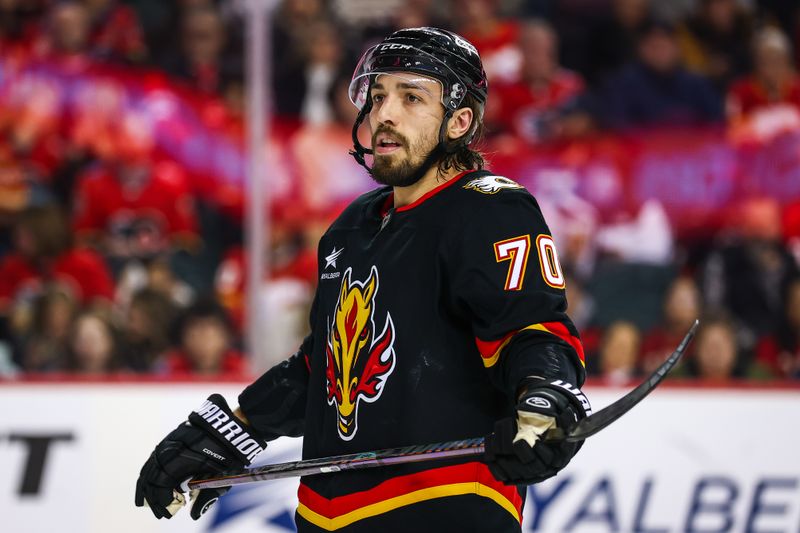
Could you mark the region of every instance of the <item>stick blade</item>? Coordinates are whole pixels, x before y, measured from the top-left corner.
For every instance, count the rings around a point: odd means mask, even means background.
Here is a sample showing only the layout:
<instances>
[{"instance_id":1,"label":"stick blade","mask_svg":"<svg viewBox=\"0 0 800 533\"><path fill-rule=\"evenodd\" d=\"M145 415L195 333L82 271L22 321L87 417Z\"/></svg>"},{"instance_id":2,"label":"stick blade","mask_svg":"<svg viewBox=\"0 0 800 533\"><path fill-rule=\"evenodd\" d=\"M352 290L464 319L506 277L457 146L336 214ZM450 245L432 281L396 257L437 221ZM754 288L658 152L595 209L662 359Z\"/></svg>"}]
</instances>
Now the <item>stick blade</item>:
<instances>
[{"instance_id":1,"label":"stick blade","mask_svg":"<svg viewBox=\"0 0 800 533\"><path fill-rule=\"evenodd\" d=\"M650 376L632 391L600 411L581 420L577 424L564 439L573 442L581 441L597 433L625 414L654 390L676 364L685 352L686 348L695 335L700 321L696 320L676 349Z\"/></svg>"}]
</instances>

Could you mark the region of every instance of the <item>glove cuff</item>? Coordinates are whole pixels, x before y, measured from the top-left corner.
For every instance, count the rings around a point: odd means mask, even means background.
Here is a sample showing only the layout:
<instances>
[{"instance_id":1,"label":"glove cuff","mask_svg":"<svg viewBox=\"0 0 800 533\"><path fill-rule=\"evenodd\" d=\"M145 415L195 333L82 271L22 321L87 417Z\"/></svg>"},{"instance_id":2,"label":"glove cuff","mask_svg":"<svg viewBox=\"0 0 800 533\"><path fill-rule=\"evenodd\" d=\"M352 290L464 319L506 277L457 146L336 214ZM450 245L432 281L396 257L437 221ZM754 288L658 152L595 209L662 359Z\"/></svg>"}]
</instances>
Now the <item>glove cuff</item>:
<instances>
[{"instance_id":1,"label":"glove cuff","mask_svg":"<svg viewBox=\"0 0 800 533\"><path fill-rule=\"evenodd\" d=\"M199 409L190 413L188 419L191 424L202 429L220 443L235 456L238 461L246 465L250 464L254 458L266 449L267 441L255 432L252 427L235 416L223 397L218 394L212 394ZM202 450L223 462L227 459L209 450Z\"/></svg>"},{"instance_id":2,"label":"glove cuff","mask_svg":"<svg viewBox=\"0 0 800 533\"><path fill-rule=\"evenodd\" d=\"M533 395L537 389L551 391L560 397L566 399L576 410L579 419L592 414L592 409L587 397L578 387L570 384L561 380L549 380L536 377L529 377L522 380L517 390L518 392L517 396L520 402L525 401L525 398Z\"/></svg>"}]
</instances>

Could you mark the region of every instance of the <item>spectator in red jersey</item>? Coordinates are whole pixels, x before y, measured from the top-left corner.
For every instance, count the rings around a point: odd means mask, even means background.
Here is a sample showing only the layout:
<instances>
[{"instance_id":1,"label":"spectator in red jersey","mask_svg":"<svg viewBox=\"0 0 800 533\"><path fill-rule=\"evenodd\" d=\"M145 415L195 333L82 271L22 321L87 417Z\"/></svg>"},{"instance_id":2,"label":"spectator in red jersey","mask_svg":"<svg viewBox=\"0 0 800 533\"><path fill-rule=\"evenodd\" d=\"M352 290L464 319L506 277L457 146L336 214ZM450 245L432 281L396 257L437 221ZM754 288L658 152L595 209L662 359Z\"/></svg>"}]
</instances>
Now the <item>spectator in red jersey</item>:
<instances>
[{"instance_id":1,"label":"spectator in red jersey","mask_svg":"<svg viewBox=\"0 0 800 533\"><path fill-rule=\"evenodd\" d=\"M76 191L74 224L78 238L99 248L109 259L116 273L120 273L130 260L146 261L181 250L195 250L198 245L197 224L194 202L185 174L177 165L165 161L151 162L153 138L142 118L129 113L118 121L114 149L109 161L91 168L79 177Z\"/></svg>"},{"instance_id":2,"label":"spectator in red jersey","mask_svg":"<svg viewBox=\"0 0 800 533\"><path fill-rule=\"evenodd\" d=\"M660 323L648 332L643 341L641 366L645 374L649 374L662 363L681 341L695 321L700 317L702 310L702 305L700 292L694 280L688 276L680 276L673 281L667 291L663 307L663 315ZM693 350L693 344L687 350L686 360L691 359Z\"/></svg>"},{"instance_id":3,"label":"spectator in red jersey","mask_svg":"<svg viewBox=\"0 0 800 533\"><path fill-rule=\"evenodd\" d=\"M29 308L34 298L42 293L47 285L56 285L65 291L82 306L96 305L109 307L113 297L113 281L102 259L92 251L73 247L70 229L63 214L57 206L48 205L26 208L19 216L15 230L15 250L0 261L0 317L12 317L22 309Z\"/></svg>"},{"instance_id":4,"label":"spectator in red jersey","mask_svg":"<svg viewBox=\"0 0 800 533\"><path fill-rule=\"evenodd\" d=\"M167 57L162 66L169 74L186 81L194 88L203 93L220 94L227 73L226 64L235 61L235 58L224 58L226 43L226 29L220 13L212 6L186 10L183 14L180 26L180 49L177 54Z\"/></svg>"},{"instance_id":5,"label":"spectator in red jersey","mask_svg":"<svg viewBox=\"0 0 800 533\"><path fill-rule=\"evenodd\" d=\"M787 290L785 313L776 334L762 338L758 344L756 356L756 363L759 369L771 377L786 379L800 379L800 279L796 279L789 286Z\"/></svg>"},{"instance_id":6,"label":"spectator in red jersey","mask_svg":"<svg viewBox=\"0 0 800 533\"><path fill-rule=\"evenodd\" d=\"M106 315L92 311L85 311L78 315L72 324L68 344L68 361L67 370L74 373L89 376L98 376L124 370L120 354L118 334L115 328Z\"/></svg>"},{"instance_id":7,"label":"spectator in red jersey","mask_svg":"<svg viewBox=\"0 0 800 533\"><path fill-rule=\"evenodd\" d=\"M41 24L41 6L30 0L4 0L0 5L0 49L6 59L12 55L25 54L38 36Z\"/></svg>"},{"instance_id":8,"label":"spectator in red jersey","mask_svg":"<svg viewBox=\"0 0 800 533\"><path fill-rule=\"evenodd\" d=\"M135 293L125 315L122 320L123 354L122 359L127 367L134 371L146 373L163 368L165 356L170 346L169 329L177 314L177 310L168 296L156 290L149 288L144 288Z\"/></svg>"},{"instance_id":9,"label":"spectator in red jersey","mask_svg":"<svg viewBox=\"0 0 800 533\"><path fill-rule=\"evenodd\" d=\"M452 0L452 12L456 20L456 31L476 47L480 53L484 69L490 82L497 81L513 81L517 79L521 62L521 54L517 46L519 31L519 24L513 20L501 18L499 14L500 1L496 0Z\"/></svg>"},{"instance_id":10,"label":"spectator in red jersey","mask_svg":"<svg viewBox=\"0 0 800 533\"><path fill-rule=\"evenodd\" d=\"M91 32L90 39L93 56L132 63L140 63L146 58L147 51L144 40L144 35L137 15L133 8L116 0L83 0L83 4L88 8L91 22Z\"/></svg>"},{"instance_id":11,"label":"spectator in red jersey","mask_svg":"<svg viewBox=\"0 0 800 533\"><path fill-rule=\"evenodd\" d=\"M34 48L38 55L61 61L65 65L78 67L87 65L86 59L91 58L101 60L118 60L130 62L140 62L145 58L146 50L142 33L135 11L128 6L120 4L115 0L68 0L55 3L49 12L47 31L41 33Z\"/></svg>"},{"instance_id":12,"label":"spectator in red jersey","mask_svg":"<svg viewBox=\"0 0 800 533\"><path fill-rule=\"evenodd\" d=\"M787 203L784 207L782 218L782 232L788 250L794 259L795 263L800 267L800 199Z\"/></svg>"},{"instance_id":13,"label":"spectator in red jersey","mask_svg":"<svg viewBox=\"0 0 800 533\"><path fill-rule=\"evenodd\" d=\"M73 295L56 285L49 285L33 302L32 309L17 308L13 327L19 338L18 343L20 348L17 354L17 360L22 371L36 373L62 371L66 370L68 358L66 350L70 326L79 306ZM30 313L30 317L24 316Z\"/></svg>"},{"instance_id":14,"label":"spectator in red jersey","mask_svg":"<svg viewBox=\"0 0 800 533\"><path fill-rule=\"evenodd\" d=\"M303 234L306 225L311 223L312 213L298 204L288 204L284 207L277 207L272 208L271 247L269 251L270 277L265 283L284 281L290 286L288 300L295 302L291 307L305 307L312 289L316 285L317 263L315 251L316 243L306 243ZM240 246L234 246L227 251L217 270L215 282L216 295L230 316L237 330L241 330L244 324L247 272L247 266L244 248ZM265 290L257 293L265 297L272 297ZM287 316L285 309L280 315Z\"/></svg>"},{"instance_id":15,"label":"spectator in red jersey","mask_svg":"<svg viewBox=\"0 0 800 533\"><path fill-rule=\"evenodd\" d=\"M29 183L47 187L55 192L61 185L55 177L56 171L71 155L63 127L65 121L62 116L64 99L60 85L52 76L34 76L24 82L16 76L11 76L7 85L4 89L3 105L0 111L0 142L3 152L9 149L9 154L4 153L2 157L12 156Z\"/></svg>"},{"instance_id":16,"label":"spectator in red jersey","mask_svg":"<svg viewBox=\"0 0 800 533\"><path fill-rule=\"evenodd\" d=\"M705 76L710 79L718 90L723 94L729 82L745 73L748 67L748 46L752 38L752 15L735 0L699 0L697 8L697 12L678 28L678 40L686 67L691 71Z\"/></svg>"},{"instance_id":17,"label":"spectator in red jersey","mask_svg":"<svg viewBox=\"0 0 800 533\"><path fill-rule=\"evenodd\" d=\"M96 57L138 63L145 59L146 51L143 33L136 13L133 8L116 0L82 0L88 10L90 21L90 43L92 55Z\"/></svg>"},{"instance_id":18,"label":"spectator in red jersey","mask_svg":"<svg viewBox=\"0 0 800 533\"><path fill-rule=\"evenodd\" d=\"M535 142L559 136L562 132L561 123L561 112L565 106L576 99L585 90L585 85L580 75L560 67L558 60L558 38L552 26L543 20L533 20L524 24L520 29L518 45L522 55L522 62L519 80L512 83L495 85L493 100L487 104L487 120L498 124L501 130L512 132L528 142Z\"/></svg>"},{"instance_id":19,"label":"spectator in red jersey","mask_svg":"<svg viewBox=\"0 0 800 533\"><path fill-rule=\"evenodd\" d=\"M733 84L727 95L727 117L734 125L751 118L757 113L772 110L777 110L784 115L784 121L793 117L792 124L795 128L800 120L800 77L793 67L789 40L776 28L769 27L760 31L755 38L753 48L753 59L754 67L751 74ZM773 117L778 118L778 113L772 113Z\"/></svg>"},{"instance_id":20,"label":"spectator in red jersey","mask_svg":"<svg viewBox=\"0 0 800 533\"><path fill-rule=\"evenodd\" d=\"M247 373L246 361L241 353L233 347L234 336L231 323L222 307L212 299L196 301L178 317L177 332L179 348L169 354L165 362L165 372L173 377L182 375L244 377Z\"/></svg>"}]
</instances>

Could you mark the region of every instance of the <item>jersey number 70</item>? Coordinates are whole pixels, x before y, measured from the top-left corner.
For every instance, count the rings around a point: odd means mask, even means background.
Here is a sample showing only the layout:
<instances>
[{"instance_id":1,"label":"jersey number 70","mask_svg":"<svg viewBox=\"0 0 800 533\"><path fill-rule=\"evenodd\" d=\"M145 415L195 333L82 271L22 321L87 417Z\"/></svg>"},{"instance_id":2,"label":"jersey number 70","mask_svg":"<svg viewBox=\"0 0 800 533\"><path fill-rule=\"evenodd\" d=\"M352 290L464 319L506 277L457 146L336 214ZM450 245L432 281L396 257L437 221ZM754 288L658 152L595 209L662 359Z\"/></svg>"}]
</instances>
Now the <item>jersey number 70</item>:
<instances>
[{"instance_id":1,"label":"jersey number 70","mask_svg":"<svg viewBox=\"0 0 800 533\"><path fill-rule=\"evenodd\" d=\"M525 235L493 243L496 262L511 261L505 283L505 290L512 290L517 291L522 289L530 248L530 235ZM553 239L549 235L541 234L536 238L536 243L541 270L544 281L553 288L565 288L565 281Z\"/></svg>"}]
</instances>

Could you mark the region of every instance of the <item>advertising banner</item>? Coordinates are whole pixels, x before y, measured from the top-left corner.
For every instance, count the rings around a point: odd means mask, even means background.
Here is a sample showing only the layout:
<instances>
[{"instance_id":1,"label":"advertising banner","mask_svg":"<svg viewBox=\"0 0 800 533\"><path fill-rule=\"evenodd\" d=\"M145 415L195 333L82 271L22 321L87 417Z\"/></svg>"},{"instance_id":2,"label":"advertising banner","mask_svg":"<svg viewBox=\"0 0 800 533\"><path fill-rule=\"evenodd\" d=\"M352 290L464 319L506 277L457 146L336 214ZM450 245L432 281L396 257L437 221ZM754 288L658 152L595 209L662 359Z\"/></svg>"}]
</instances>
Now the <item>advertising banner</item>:
<instances>
[{"instance_id":1,"label":"advertising banner","mask_svg":"<svg viewBox=\"0 0 800 533\"><path fill-rule=\"evenodd\" d=\"M700 532L800 533L800 462L797 458L800 428L796 422L800 406L800 390L702 389L666 388L658 391L606 430L588 440L568 468L551 480L529 488L523 531L560 532L637 532L641 533ZM174 519L157 521L148 510L134 507L134 488L139 469L155 444L215 390L234 402L241 384L77 383L73 384L8 384L0 386L0 402L4 413L0 421L0 497L4 533L74 532L79 533L206 532L229 533L294 531L297 479L256 483L236 487L197 523L183 510ZM299 459L300 439L284 439L271 444L259 461L267 464ZM626 393L621 389L588 388L596 410Z\"/></svg>"}]
</instances>

